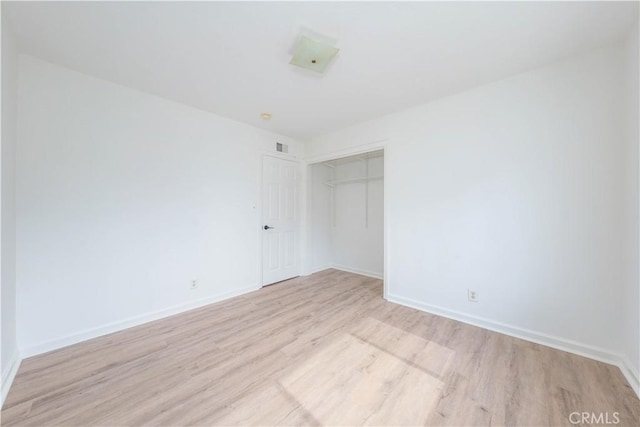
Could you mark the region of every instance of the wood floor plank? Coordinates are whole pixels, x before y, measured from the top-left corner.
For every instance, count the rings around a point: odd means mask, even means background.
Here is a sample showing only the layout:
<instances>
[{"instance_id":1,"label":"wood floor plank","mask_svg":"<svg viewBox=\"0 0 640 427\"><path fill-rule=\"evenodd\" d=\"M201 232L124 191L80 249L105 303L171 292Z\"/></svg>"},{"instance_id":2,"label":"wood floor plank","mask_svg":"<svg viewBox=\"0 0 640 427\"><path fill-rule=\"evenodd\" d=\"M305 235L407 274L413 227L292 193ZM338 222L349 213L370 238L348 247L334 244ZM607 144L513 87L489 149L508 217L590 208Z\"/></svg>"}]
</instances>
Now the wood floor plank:
<instances>
[{"instance_id":1,"label":"wood floor plank","mask_svg":"<svg viewBox=\"0 0 640 427\"><path fill-rule=\"evenodd\" d=\"M453 425L457 426L512 425L568 426L571 411L618 412L621 426L640 426L640 403L617 367L383 301L381 281L336 270L326 270L309 277L297 278L225 301L24 360L0 414L3 426L67 426L286 425Z\"/></svg>"}]
</instances>

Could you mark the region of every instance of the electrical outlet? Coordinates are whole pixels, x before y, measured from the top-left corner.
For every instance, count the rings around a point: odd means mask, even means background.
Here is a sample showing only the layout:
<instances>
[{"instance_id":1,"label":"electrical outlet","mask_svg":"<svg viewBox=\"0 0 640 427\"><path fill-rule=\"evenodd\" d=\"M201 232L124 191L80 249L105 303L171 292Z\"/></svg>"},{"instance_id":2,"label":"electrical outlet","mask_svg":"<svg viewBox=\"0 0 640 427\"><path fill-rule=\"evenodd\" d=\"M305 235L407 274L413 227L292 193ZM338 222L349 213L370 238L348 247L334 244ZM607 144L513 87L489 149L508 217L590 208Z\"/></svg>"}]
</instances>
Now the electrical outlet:
<instances>
[{"instance_id":1,"label":"electrical outlet","mask_svg":"<svg viewBox=\"0 0 640 427\"><path fill-rule=\"evenodd\" d=\"M468 300L471 302L477 302L478 300L478 296L476 291L474 290L468 289Z\"/></svg>"},{"instance_id":2,"label":"electrical outlet","mask_svg":"<svg viewBox=\"0 0 640 427\"><path fill-rule=\"evenodd\" d=\"M192 280L191 283L190 289L191 288L193 290L197 288L198 287L197 282L196 280Z\"/></svg>"}]
</instances>

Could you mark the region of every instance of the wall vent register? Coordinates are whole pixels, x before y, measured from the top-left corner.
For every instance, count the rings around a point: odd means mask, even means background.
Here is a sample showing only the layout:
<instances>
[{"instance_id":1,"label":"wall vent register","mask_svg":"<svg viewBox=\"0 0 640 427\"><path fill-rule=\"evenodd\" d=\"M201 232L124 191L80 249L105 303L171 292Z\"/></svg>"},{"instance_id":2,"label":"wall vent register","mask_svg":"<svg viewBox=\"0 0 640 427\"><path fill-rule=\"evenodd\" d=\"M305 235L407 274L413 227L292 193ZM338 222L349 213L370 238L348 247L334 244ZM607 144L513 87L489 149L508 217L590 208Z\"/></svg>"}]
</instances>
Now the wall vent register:
<instances>
[{"instance_id":1,"label":"wall vent register","mask_svg":"<svg viewBox=\"0 0 640 427\"><path fill-rule=\"evenodd\" d=\"M276 143L276 150L277 152L288 153L288 144Z\"/></svg>"}]
</instances>

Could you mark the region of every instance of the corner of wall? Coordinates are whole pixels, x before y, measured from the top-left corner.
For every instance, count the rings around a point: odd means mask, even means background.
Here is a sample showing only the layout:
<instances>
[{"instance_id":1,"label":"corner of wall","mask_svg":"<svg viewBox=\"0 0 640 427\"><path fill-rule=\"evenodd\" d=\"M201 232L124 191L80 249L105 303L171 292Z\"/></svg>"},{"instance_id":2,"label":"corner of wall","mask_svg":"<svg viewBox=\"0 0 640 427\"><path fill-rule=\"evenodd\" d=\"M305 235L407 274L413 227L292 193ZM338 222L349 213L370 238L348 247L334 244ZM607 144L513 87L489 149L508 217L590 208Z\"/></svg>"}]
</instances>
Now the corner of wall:
<instances>
[{"instance_id":1,"label":"corner of wall","mask_svg":"<svg viewBox=\"0 0 640 427\"><path fill-rule=\"evenodd\" d=\"M624 331L624 340L625 344L622 349L624 360L621 364L621 369L638 395L640 396L640 264L639 256L640 252L640 226L639 222L640 208L640 124L639 120L640 110L640 38L638 21L631 30L625 44L626 76L625 88L626 98L626 186L625 223L627 240L625 249L626 253L626 264L625 291L623 297L625 314Z\"/></svg>"},{"instance_id":2,"label":"corner of wall","mask_svg":"<svg viewBox=\"0 0 640 427\"><path fill-rule=\"evenodd\" d=\"M8 25L6 13L2 13L1 19L2 49L2 65L1 69L2 93L2 135L1 158L1 185L2 189L1 204L1 251L2 255L1 270L1 301L2 323L1 332L2 342L1 346L2 402L7 394L19 365L19 357L17 348L16 327L16 224L15 177L17 127L17 90L18 68L18 53L13 36Z\"/></svg>"},{"instance_id":3,"label":"corner of wall","mask_svg":"<svg viewBox=\"0 0 640 427\"><path fill-rule=\"evenodd\" d=\"M629 383L636 395L640 398L640 373L631 361L625 356L621 356L617 364L623 375Z\"/></svg>"},{"instance_id":4,"label":"corner of wall","mask_svg":"<svg viewBox=\"0 0 640 427\"><path fill-rule=\"evenodd\" d=\"M19 368L21 361L17 351L16 351L6 365L2 372L1 383L0 409L4 403Z\"/></svg>"}]
</instances>

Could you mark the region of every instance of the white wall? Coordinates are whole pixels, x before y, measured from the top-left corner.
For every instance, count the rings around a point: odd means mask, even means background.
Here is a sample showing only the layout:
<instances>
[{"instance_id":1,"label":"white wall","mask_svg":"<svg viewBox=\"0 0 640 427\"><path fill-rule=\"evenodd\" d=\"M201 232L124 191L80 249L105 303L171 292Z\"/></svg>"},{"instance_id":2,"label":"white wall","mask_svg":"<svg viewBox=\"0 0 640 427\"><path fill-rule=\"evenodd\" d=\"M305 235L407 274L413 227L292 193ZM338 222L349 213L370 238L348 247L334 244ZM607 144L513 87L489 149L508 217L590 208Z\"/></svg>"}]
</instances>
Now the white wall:
<instances>
[{"instance_id":1,"label":"white wall","mask_svg":"<svg viewBox=\"0 0 640 427\"><path fill-rule=\"evenodd\" d=\"M18 57L13 37L7 25L3 14L2 25L2 122L1 177L2 187L1 210L1 293L1 352L2 392L0 400L1 406L17 369L18 359L16 336L16 217L15 184L15 169L17 126Z\"/></svg>"},{"instance_id":2,"label":"white wall","mask_svg":"<svg viewBox=\"0 0 640 427\"><path fill-rule=\"evenodd\" d=\"M383 274L383 180L374 180L367 183L359 182L337 185L335 189L336 193L335 200L336 206L335 225L332 229L332 242L333 265L337 268L341 268L381 278ZM361 177L367 175L365 164L361 161L335 165L335 178L339 180ZM376 176L383 175L383 156L366 160L369 164L369 176ZM368 225L366 220L368 214Z\"/></svg>"},{"instance_id":3,"label":"white wall","mask_svg":"<svg viewBox=\"0 0 640 427\"><path fill-rule=\"evenodd\" d=\"M603 49L321 137L308 146L307 157L314 158L387 139L385 186L388 263L386 288L390 299L517 335L606 359L623 349L626 337L622 333L623 278L625 229L622 220L625 157L623 51L618 47ZM478 291L478 303L467 302L467 289Z\"/></svg>"},{"instance_id":4,"label":"white wall","mask_svg":"<svg viewBox=\"0 0 640 427\"><path fill-rule=\"evenodd\" d=\"M333 190L325 184L327 181L357 178L367 175L365 164L361 160L344 163L339 163L330 168L323 163L310 164L309 201L309 220L308 225L309 241L308 252L310 260L310 272L332 267L376 277L383 277L383 180L371 181L367 184L360 182L346 183L335 186ZM384 175L383 157L368 159L370 176Z\"/></svg>"},{"instance_id":5,"label":"white wall","mask_svg":"<svg viewBox=\"0 0 640 427\"><path fill-rule=\"evenodd\" d=\"M261 151L275 151L275 140L290 144L290 153L299 154L298 143L287 138L88 76L26 56L20 56L19 139L17 158L17 338L24 355L37 353L145 320L166 314L259 287L258 274L259 221L258 214ZM190 290L190 280L198 280L198 289Z\"/></svg>"},{"instance_id":6,"label":"white wall","mask_svg":"<svg viewBox=\"0 0 640 427\"><path fill-rule=\"evenodd\" d=\"M639 63L639 39L638 25L636 24L627 41L625 48L627 96L627 151L626 156L627 162L627 192L626 219L628 240L627 245L627 272L626 289L624 301L625 305L624 342L626 343L623 352L635 373L636 378L640 378L640 301L639 228L639 176L638 172L639 164L639 126L639 94L640 90L639 79L640 74ZM640 395L640 384L636 384L636 392Z\"/></svg>"},{"instance_id":7,"label":"white wall","mask_svg":"<svg viewBox=\"0 0 640 427\"><path fill-rule=\"evenodd\" d=\"M331 172L330 168L322 164L314 164L309 166L308 183L308 220L307 224L308 242L307 252L309 260L309 267L307 273L311 273L328 268L333 265L332 238L332 231L333 227L332 214L332 199L330 188L324 183L331 179Z\"/></svg>"}]
</instances>

